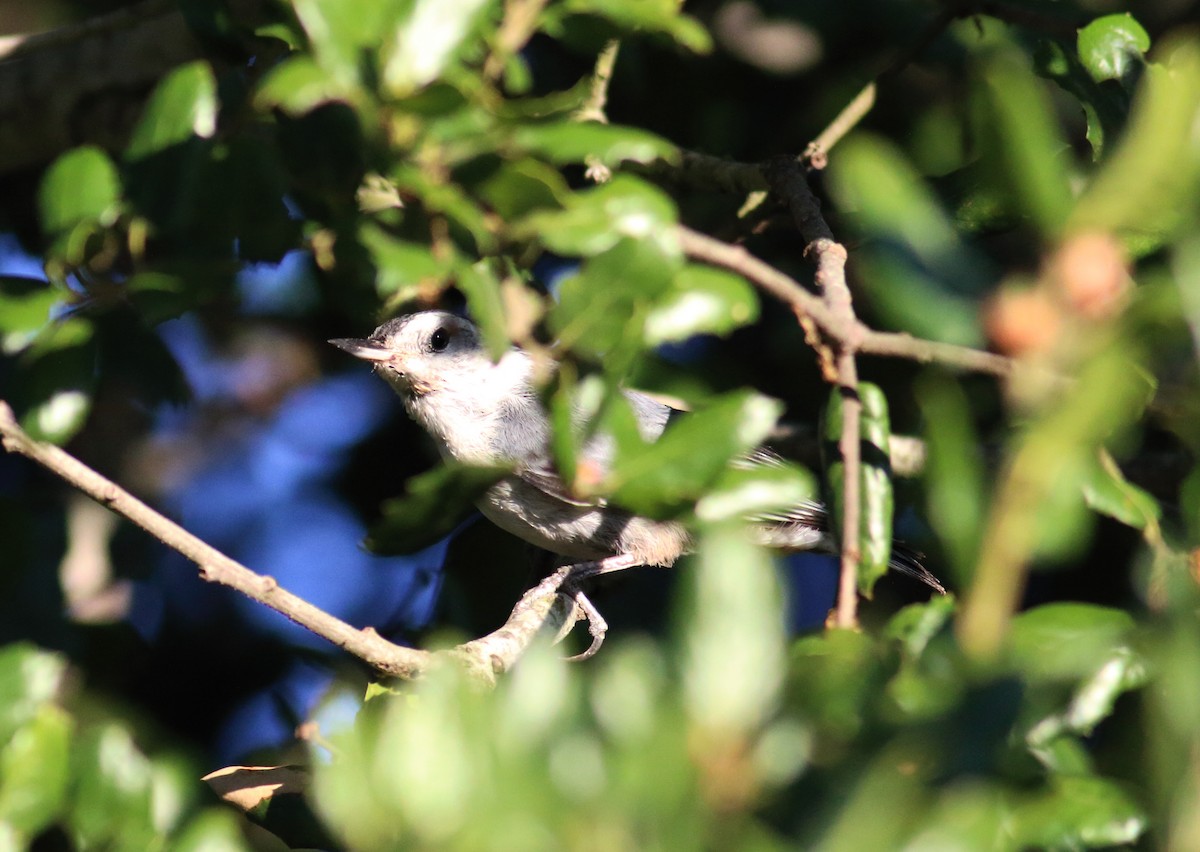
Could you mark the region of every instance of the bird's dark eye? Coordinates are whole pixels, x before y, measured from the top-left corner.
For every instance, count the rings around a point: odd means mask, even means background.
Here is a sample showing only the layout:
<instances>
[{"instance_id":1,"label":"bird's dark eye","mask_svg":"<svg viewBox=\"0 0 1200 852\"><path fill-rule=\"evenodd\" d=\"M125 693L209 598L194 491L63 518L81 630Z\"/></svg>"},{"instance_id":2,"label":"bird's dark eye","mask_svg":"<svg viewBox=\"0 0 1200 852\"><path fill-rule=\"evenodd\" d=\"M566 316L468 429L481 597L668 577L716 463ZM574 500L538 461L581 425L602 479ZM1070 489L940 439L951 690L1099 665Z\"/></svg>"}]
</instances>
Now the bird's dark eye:
<instances>
[{"instance_id":1,"label":"bird's dark eye","mask_svg":"<svg viewBox=\"0 0 1200 852\"><path fill-rule=\"evenodd\" d=\"M450 333L444 328L440 327L433 332L430 338L430 347L433 352L442 352L448 347L450 340Z\"/></svg>"}]
</instances>

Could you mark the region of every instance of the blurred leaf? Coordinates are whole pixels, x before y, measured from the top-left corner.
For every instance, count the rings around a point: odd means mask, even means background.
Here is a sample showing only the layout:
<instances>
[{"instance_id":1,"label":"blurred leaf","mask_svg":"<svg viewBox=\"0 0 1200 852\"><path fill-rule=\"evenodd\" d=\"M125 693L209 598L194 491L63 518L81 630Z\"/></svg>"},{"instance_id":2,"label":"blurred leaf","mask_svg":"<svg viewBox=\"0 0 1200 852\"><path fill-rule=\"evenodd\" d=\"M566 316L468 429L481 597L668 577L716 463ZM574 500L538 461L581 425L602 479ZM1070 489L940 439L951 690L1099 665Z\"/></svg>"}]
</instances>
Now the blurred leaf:
<instances>
[{"instance_id":1,"label":"blurred leaf","mask_svg":"<svg viewBox=\"0 0 1200 852\"><path fill-rule=\"evenodd\" d=\"M175 68L158 84L146 105L126 150L126 158L136 161L183 143L193 137L209 138L216 132L218 107L216 82L211 69L205 61L196 61Z\"/></svg>"},{"instance_id":2,"label":"blurred leaf","mask_svg":"<svg viewBox=\"0 0 1200 852\"><path fill-rule=\"evenodd\" d=\"M860 592L869 598L876 581L887 571L892 548L893 498L890 459L890 425L886 397L876 385L860 381L857 393L861 403L860 428L860 500L858 585ZM827 478L831 492L831 527L840 534L846 508L844 463L839 446L844 426L842 390L835 388L831 391L822 427L827 457Z\"/></svg>"},{"instance_id":3,"label":"blurred leaf","mask_svg":"<svg viewBox=\"0 0 1200 852\"><path fill-rule=\"evenodd\" d=\"M403 96L432 81L440 75L480 20L488 5L487 0L413 0L404 10L404 14L398 25L393 42L387 46L382 73L382 85L394 97Z\"/></svg>"},{"instance_id":4,"label":"blurred leaf","mask_svg":"<svg viewBox=\"0 0 1200 852\"><path fill-rule=\"evenodd\" d=\"M97 344L93 337L91 322L78 318L70 318L43 328L23 356L25 363L10 393L10 400L23 428L33 438L60 444L70 439L82 426L91 408L91 399L96 380Z\"/></svg>"},{"instance_id":5,"label":"blurred leaf","mask_svg":"<svg viewBox=\"0 0 1200 852\"><path fill-rule=\"evenodd\" d=\"M0 821L9 824L26 837L32 838L58 817L66 798L69 778L68 771L72 722L64 711L52 705L44 704L34 717L18 730L0 752Z\"/></svg>"},{"instance_id":6,"label":"blurred leaf","mask_svg":"<svg viewBox=\"0 0 1200 852\"><path fill-rule=\"evenodd\" d=\"M1128 13L1103 16L1094 20L1079 30L1077 39L1078 55L1093 79L1097 81L1125 79L1150 48L1150 37L1142 26Z\"/></svg>"},{"instance_id":7,"label":"blurred leaf","mask_svg":"<svg viewBox=\"0 0 1200 852\"><path fill-rule=\"evenodd\" d=\"M643 330L647 315L662 296L669 291L681 260L656 240L625 238L584 262L577 272L562 282L559 289L559 301L547 319L561 346L585 357L602 360L611 377L622 378L645 345Z\"/></svg>"},{"instance_id":8,"label":"blurred leaf","mask_svg":"<svg viewBox=\"0 0 1200 852\"><path fill-rule=\"evenodd\" d=\"M609 166L617 166L624 162L649 163L660 159L673 160L678 155L675 146L650 132L634 128L592 122L559 121L550 123L529 124L519 127L513 135L513 143L530 153L543 157L555 165L581 163L588 157L594 157Z\"/></svg>"},{"instance_id":9,"label":"blurred leaf","mask_svg":"<svg viewBox=\"0 0 1200 852\"><path fill-rule=\"evenodd\" d=\"M514 221L541 209L558 209L568 200L570 191L565 180L557 170L539 161L527 157L513 162L505 162L479 187L480 194L496 212L506 220Z\"/></svg>"},{"instance_id":10,"label":"blurred leaf","mask_svg":"<svg viewBox=\"0 0 1200 852\"><path fill-rule=\"evenodd\" d=\"M15 732L35 718L41 708L57 696L63 686L66 666L63 660L55 654L39 650L29 643L15 643L0 647L0 745L8 743Z\"/></svg>"},{"instance_id":11,"label":"blurred leaf","mask_svg":"<svg viewBox=\"0 0 1200 852\"><path fill-rule=\"evenodd\" d=\"M1052 80L1077 99L1084 112L1087 123L1087 138L1092 148L1093 160L1099 161L1110 144L1114 143L1125 126L1130 104L1129 91L1118 86L1098 84L1082 63L1074 50L1058 40L1046 39L1040 42L1034 57L1038 73Z\"/></svg>"},{"instance_id":12,"label":"blurred leaf","mask_svg":"<svg viewBox=\"0 0 1200 852\"><path fill-rule=\"evenodd\" d=\"M1083 494L1088 506L1131 527L1142 529L1156 525L1161 516L1161 509L1157 501L1146 491L1127 481L1110 457L1104 457L1092 469L1090 475L1083 485Z\"/></svg>"},{"instance_id":13,"label":"blurred leaf","mask_svg":"<svg viewBox=\"0 0 1200 852\"><path fill-rule=\"evenodd\" d=\"M1043 605L1017 615L1013 621L1012 636L1013 657L1023 672L1032 681L1055 680L1073 681L1092 675L1123 649L1128 649L1135 622L1129 614L1120 610L1080 603L1057 603Z\"/></svg>"},{"instance_id":14,"label":"blurred leaf","mask_svg":"<svg viewBox=\"0 0 1200 852\"><path fill-rule=\"evenodd\" d=\"M1018 208L1046 235L1053 236L1060 231L1072 206L1072 200L1064 160L1069 150L1056 124L1052 110L1044 91L1019 57L1003 54L992 57L981 69L981 94L988 109L990 122L981 132L988 134L983 141L991 148L995 172L994 179L1009 189Z\"/></svg>"},{"instance_id":15,"label":"blurred leaf","mask_svg":"<svg viewBox=\"0 0 1200 852\"><path fill-rule=\"evenodd\" d=\"M564 11L571 13L596 14L604 17L621 27L634 30L647 30L664 32L689 49L699 53L705 53L711 50L711 38L703 26L693 18L680 14L677 0L570 0L562 6Z\"/></svg>"},{"instance_id":16,"label":"blurred leaf","mask_svg":"<svg viewBox=\"0 0 1200 852\"><path fill-rule=\"evenodd\" d=\"M782 462L777 465L729 466L722 471L713 485L696 504L696 515L701 520L709 522L753 518L767 513L787 511L806 501L814 500L820 494L816 477L809 471L797 465Z\"/></svg>"},{"instance_id":17,"label":"blurred leaf","mask_svg":"<svg viewBox=\"0 0 1200 852\"><path fill-rule=\"evenodd\" d=\"M952 595L933 597L928 603L908 605L888 621L885 635L900 646L901 659L899 669L886 686L887 695L899 710L906 721L942 715L960 701L965 690L956 649L946 650L949 643L935 644L936 650L929 650L936 637L946 634L957 605Z\"/></svg>"},{"instance_id":18,"label":"blurred leaf","mask_svg":"<svg viewBox=\"0 0 1200 852\"><path fill-rule=\"evenodd\" d=\"M257 108L264 110L276 107L293 116L299 116L325 103L336 100L351 100L354 95L354 89L330 74L308 55L299 55L290 57L270 70L259 83L254 101Z\"/></svg>"},{"instance_id":19,"label":"blurred leaf","mask_svg":"<svg viewBox=\"0 0 1200 852\"><path fill-rule=\"evenodd\" d=\"M646 316L645 342L652 346L681 341L698 334L724 335L741 326L752 323L758 318L759 304L756 292L742 277L710 267L687 265L676 275L671 289L659 298Z\"/></svg>"},{"instance_id":20,"label":"blurred leaf","mask_svg":"<svg viewBox=\"0 0 1200 852\"><path fill-rule=\"evenodd\" d=\"M111 226L118 212L121 195L121 183L115 165L103 151L93 146L83 146L63 154L46 171L39 188L38 199L42 228L48 235L56 235L69 230L81 222L94 222Z\"/></svg>"},{"instance_id":21,"label":"blurred leaf","mask_svg":"<svg viewBox=\"0 0 1200 852\"><path fill-rule=\"evenodd\" d=\"M232 851L263 847L251 847L246 838L233 813L213 808L204 811L190 822L171 843L172 852L214 852L219 849Z\"/></svg>"},{"instance_id":22,"label":"blurred leaf","mask_svg":"<svg viewBox=\"0 0 1200 852\"><path fill-rule=\"evenodd\" d=\"M511 348L500 290L500 285L492 271L488 260L483 260L471 265L461 264L456 273L456 285L465 295L471 316L480 329L485 344L491 357L496 360Z\"/></svg>"},{"instance_id":23,"label":"blurred leaf","mask_svg":"<svg viewBox=\"0 0 1200 852\"><path fill-rule=\"evenodd\" d=\"M817 727L821 738L850 739L860 734L875 711L873 705L884 674L880 658L881 650L871 637L864 633L842 630L830 630L820 635L803 638L793 643L788 674L788 701Z\"/></svg>"},{"instance_id":24,"label":"blurred leaf","mask_svg":"<svg viewBox=\"0 0 1200 852\"><path fill-rule=\"evenodd\" d=\"M128 730L112 722L102 724L83 733L72 750L72 774L75 780L70 818L70 827L80 843L89 847L150 848L157 833L153 825L150 794L151 764L144 754L138 750Z\"/></svg>"},{"instance_id":25,"label":"blurred leaf","mask_svg":"<svg viewBox=\"0 0 1200 852\"><path fill-rule=\"evenodd\" d=\"M905 657L911 659L917 659L923 654L933 637L946 628L955 612L956 602L952 596L946 595L931 598L928 602L906 606L889 620L885 633L886 637L901 644Z\"/></svg>"},{"instance_id":26,"label":"blurred leaf","mask_svg":"<svg viewBox=\"0 0 1200 852\"><path fill-rule=\"evenodd\" d=\"M481 468L446 464L409 479L403 496L388 500L382 505L382 520L372 528L365 543L371 551L382 554L414 552L441 539L455 528L473 503L509 471L504 468Z\"/></svg>"},{"instance_id":27,"label":"blurred leaf","mask_svg":"<svg viewBox=\"0 0 1200 852\"><path fill-rule=\"evenodd\" d=\"M50 320L52 308L63 299L61 295L48 281L12 276L0 276L0 351L6 354L16 353L30 344L36 335Z\"/></svg>"},{"instance_id":28,"label":"blurred leaf","mask_svg":"<svg viewBox=\"0 0 1200 852\"><path fill-rule=\"evenodd\" d=\"M1128 128L1118 147L1078 201L1069 224L1074 231L1097 230L1114 232L1123 237L1132 253L1139 256L1157 248L1174 233L1196 221L1192 203L1200 187L1200 152L1191 140L1191 130L1200 115L1200 45L1186 40L1159 50L1162 61L1148 65L1136 93Z\"/></svg>"},{"instance_id":29,"label":"blurred leaf","mask_svg":"<svg viewBox=\"0 0 1200 852\"><path fill-rule=\"evenodd\" d=\"M514 233L525 238L537 238L553 251L565 255L596 255L611 248L624 238L660 242L677 217L674 203L660 190L640 179L629 175L618 174L609 182L593 189L573 194L562 211L538 211L513 224Z\"/></svg>"},{"instance_id":30,"label":"blurred leaf","mask_svg":"<svg viewBox=\"0 0 1200 852\"><path fill-rule=\"evenodd\" d=\"M1116 783L1104 779L1066 776L1055 778L1046 793L1028 797L1014 806L1013 818L1017 840L1021 848L1043 848L1074 849L1103 847L1133 843L1147 828L1145 812Z\"/></svg>"},{"instance_id":31,"label":"blurred leaf","mask_svg":"<svg viewBox=\"0 0 1200 852\"><path fill-rule=\"evenodd\" d=\"M658 517L673 515L688 506L712 484L735 455L748 451L764 441L783 409L777 401L751 392L726 394L710 407L674 418L660 438L652 443L618 442L619 450L604 487L617 503L634 511Z\"/></svg>"},{"instance_id":32,"label":"blurred leaf","mask_svg":"<svg viewBox=\"0 0 1200 852\"><path fill-rule=\"evenodd\" d=\"M294 0L291 4L312 46L313 53L322 70L342 88L357 83L369 49L376 49L379 41L394 28L400 10L412 4L406 0L378 0L372 3L361 0Z\"/></svg>"},{"instance_id":33,"label":"blurred leaf","mask_svg":"<svg viewBox=\"0 0 1200 852\"><path fill-rule=\"evenodd\" d=\"M969 402L958 382L928 372L917 384L917 399L925 426L923 432L927 450L925 485L929 518L947 550L956 578L962 586L967 585L978 551L987 495L979 440L973 425Z\"/></svg>"},{"instance_id":34,"label":"blurred leaf","mask_svg":"<svg viewBox=\"0 0 1200 852\"><path fill-rule=\"evenodd\" d=\"M1068 705L1064 710L1041 719L1027 734L1027 740L1031 748L1049 768L1062 772L1061 755L1053 753L1058 740L1066 734L1090 735L1098 724L1110 716L1117 700L1125 692L1144 686L1149 678L1145 661L1127 648L1120 648L1097 670L1077 686Z\"/></svg>"},{"instance_id":35,"label":"blurred leaf","mask_svg":"<svg viewBox=\"0 0 1200 852\"><path fill-rule=\"evenodd\" d=\"M924 337L975 346L984 339L979 325L977 299L991 276L986 261L962 243L941 207L900 152L883 140L858 133L841 145L831 168L831 189L842 206L856 212L861 230L871 239L860 253L860 263L866 269L863 278L873 305L892 323ZM940 310L931 313L927 307L936 301Z\"/></svg>"},{"instance_id":36,"label":"blurred leaf","mask_svg":"<svg viewBox=\"0 0 1200 852\"><path fill-rule=\"evenodd\" d=\"M773 714L783 680L784 638L780 592L772 563L764 551L748 542L740 528L726 526L703 533L686 575L683 609L679 621L683 629L683 691L689 716L707 736L724 739L745 737Z\"/></svg>"},{"instance_id":37,"label":"blurred leaf","mask_svg":"<svg viewBox=\"0 0 1200 852\"><path fill-rule=\"evenodd\" d=\"M396 170L393 177L398 189L417 195L429 210L446 216L452 224L464 229L475 242L475 249L481 256L497 253L498 248L493 226L476 200L455 183L448 182L427 170L406 164Z\"/></svg>"},{"instance_id":38,"label":"blurred leaf","mask_svg":"<svg viewBox=\"0 0 1200 852\"><path fill-rule=\"evenodd\" d=\"M368 250L376 269L376 290L381 298L393 297L400 302L423 286L442 281L450 274L450 263L436 258L427 245L397 239L378 227L367 222L360 231L359 239Z\"/></svg>"}]
</instances>

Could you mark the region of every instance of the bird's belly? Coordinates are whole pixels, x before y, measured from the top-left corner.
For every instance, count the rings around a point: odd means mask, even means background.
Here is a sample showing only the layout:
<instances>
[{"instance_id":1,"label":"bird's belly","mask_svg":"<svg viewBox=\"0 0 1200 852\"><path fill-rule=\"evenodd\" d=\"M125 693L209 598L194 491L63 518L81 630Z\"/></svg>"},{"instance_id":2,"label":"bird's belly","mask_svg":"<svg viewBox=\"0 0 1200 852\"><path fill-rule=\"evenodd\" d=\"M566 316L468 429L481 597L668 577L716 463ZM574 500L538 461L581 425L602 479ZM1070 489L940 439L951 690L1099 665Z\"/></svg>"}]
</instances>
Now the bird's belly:
<instances>
[{"instance_id":1,"label":"bird's belly","mask_svg":"<svg viewBox=\"0 0 1200 852\"><path fill-rule=\"evenodd\" d=\"M477 504L481 512L497 526L536 546L573 559L594 560L617 554L631 553L649 565L670 565L688 548L688 535L681 525L669 522L659 522L637 517L611 507L580 505L560 499L518 479L505 479L493 486Z\"/></svg>"}]
</instances>

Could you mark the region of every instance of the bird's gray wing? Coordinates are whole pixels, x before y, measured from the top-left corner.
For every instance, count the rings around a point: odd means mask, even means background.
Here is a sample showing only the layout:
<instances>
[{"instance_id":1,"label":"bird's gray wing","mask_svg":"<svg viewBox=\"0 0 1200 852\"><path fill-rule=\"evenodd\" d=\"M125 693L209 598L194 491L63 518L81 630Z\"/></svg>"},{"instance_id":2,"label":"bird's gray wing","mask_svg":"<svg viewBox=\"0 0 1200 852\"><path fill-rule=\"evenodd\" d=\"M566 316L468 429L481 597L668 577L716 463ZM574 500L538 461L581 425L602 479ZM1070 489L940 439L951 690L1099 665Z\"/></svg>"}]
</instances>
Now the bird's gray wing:
<instances>
[{"instance_id":1,"label":"bird's gray wing","mask_svg":"<svg viewBox=\"0 0 1200 852\"><path fill-rule=\"evenodd\" d=\"M516 469L513 475L523 482L537 489L548 496L569 504L580 507L603 507L607 502L602 498L584 498L573 494L549 459L523 464Z\"/></svg>"},{"instance_id":2,"label":"bird's gray wing","mask_svg":"<svg viewBox=\"0 0 1200 852\"><path fill-rule=\"evenodd\" d=\"M514 475L522 481L547 495L572 505L582 507L605 507L608 501L599 497L581 497L573 493L555 467L549 456L542 458L528 460L519 466ZM630 405L644 440L653 441L659 437L672 417L682 413L642 393L631 390L622 391ZM592 468L588 475L599 480L608 474L615 452L614 440L603 431L593 434L580 449L576 464Z\"/></svg>"}]
</instances>

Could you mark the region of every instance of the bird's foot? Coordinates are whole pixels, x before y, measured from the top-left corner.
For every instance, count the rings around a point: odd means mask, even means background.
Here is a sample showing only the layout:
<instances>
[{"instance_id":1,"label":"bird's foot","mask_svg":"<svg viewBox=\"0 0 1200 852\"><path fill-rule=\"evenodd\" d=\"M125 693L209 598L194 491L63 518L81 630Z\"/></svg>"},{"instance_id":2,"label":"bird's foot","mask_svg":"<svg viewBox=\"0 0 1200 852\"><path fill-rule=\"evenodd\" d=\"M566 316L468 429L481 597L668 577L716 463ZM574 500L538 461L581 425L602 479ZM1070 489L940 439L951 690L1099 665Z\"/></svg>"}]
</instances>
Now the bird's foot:
<instances>
[{"instance_id":1,"label":"bird's foot","mask_svg":"<svg viewBox=\"0 0 1200 852\"><path fill-rule=\"evenodd\" d=\"M566 659L573 662L589 659L597 653L602 645L608 629L607 623L599 611L579 587L580 583L589 578L630 568L643 564L637 558L627 554L619 554L604 559L564 566L557 571L555 576L559 579L559 590L573 599L575 603L575 621L587 620L591 643L587 649Z\"/></svg>"}]
</instances>

